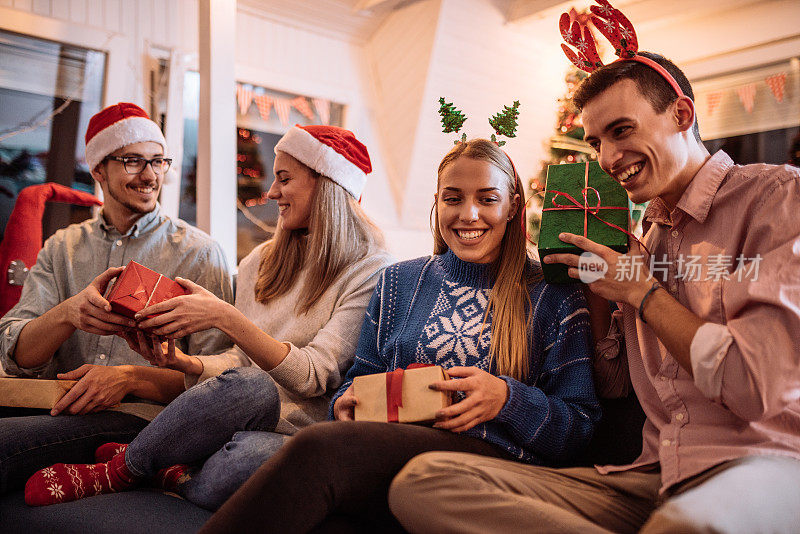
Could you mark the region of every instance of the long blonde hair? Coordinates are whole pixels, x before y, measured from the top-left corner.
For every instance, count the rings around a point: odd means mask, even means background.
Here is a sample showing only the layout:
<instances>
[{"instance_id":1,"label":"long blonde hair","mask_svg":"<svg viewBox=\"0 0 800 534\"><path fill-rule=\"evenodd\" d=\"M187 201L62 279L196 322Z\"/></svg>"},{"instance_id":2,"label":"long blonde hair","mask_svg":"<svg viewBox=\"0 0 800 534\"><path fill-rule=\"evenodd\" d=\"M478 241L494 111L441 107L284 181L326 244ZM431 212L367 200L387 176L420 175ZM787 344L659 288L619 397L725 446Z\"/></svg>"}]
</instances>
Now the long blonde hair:
<instances>
[{"instance_id":1,"label":"long blonde hair","mask_svg":"<svg viewBox=\"0 0 800 534\"><path fill-rule=\"evenodd\" d=\"M524 382L530 372L528 338L527 334L530 303L527 289L528 275L526 271L527 255L523 221L525 200L522 185L508 156L494 143L485 139L474 139L457 145L442 159L438 169L439 179L446 167L460 157L464 157L487 162L501 170L507 178L508 193L511 198L516 194L520 195L517 209L507 226L500 245L500 255L492 266L493 282L483 324L492 312L490 356L497 374L507 375ZM432 228L434 239L434 254L442 254L449 249L439 229L438 211L434 203L434 221Z\"/></svg>"},{"instance_id":2,"label":"long blonde hair","mask_svg":"<svg viewBox=\"0 0 800 534\"><path fill-rule=\"evenodd\" d=\"M297 281L298 273L304 268L309 269L295 310L305 314L338 277L345 268L363 258L372 250L383 247L383 238L379 229L366 215L356 200L339 185L328 178L309 169L317 177L308 228L286 231L279 226L274 237L263 249L258 275L254 290L256 300L263 303L287 293Z\"/></svg>"}]
</instances>

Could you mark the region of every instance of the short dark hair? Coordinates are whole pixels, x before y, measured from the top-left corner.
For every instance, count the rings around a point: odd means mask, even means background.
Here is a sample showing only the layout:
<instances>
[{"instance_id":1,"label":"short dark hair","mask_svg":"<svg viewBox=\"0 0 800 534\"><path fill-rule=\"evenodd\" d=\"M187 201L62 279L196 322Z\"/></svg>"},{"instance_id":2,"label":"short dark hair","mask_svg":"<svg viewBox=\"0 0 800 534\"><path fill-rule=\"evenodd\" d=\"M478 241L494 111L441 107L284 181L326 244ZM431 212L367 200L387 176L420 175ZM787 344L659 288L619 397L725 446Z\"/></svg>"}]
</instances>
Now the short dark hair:
<instances>
[{"instance_id":1,"label":"short dark hair","mask_svg":"<svg viewBox=\"0 0 800 534\"><path fill-rule=\"evenodd\" d=\"M586 104L610 87L623 79L629 79L635 82L640 92L651 104L657 113L663 113L678 97L671 85L654 69L642 63L635 61L615 61L596 70L580 84L573 97L573 103L578 110L582 110ZM638 54L654 61L663 67L670 73L686 96L695 101L694 94L690 83L683 72L670 60L658 54L647 52L639 52ZM696 114L693 130L696 140L701 141Z\"/></svg>"}]
</instances>

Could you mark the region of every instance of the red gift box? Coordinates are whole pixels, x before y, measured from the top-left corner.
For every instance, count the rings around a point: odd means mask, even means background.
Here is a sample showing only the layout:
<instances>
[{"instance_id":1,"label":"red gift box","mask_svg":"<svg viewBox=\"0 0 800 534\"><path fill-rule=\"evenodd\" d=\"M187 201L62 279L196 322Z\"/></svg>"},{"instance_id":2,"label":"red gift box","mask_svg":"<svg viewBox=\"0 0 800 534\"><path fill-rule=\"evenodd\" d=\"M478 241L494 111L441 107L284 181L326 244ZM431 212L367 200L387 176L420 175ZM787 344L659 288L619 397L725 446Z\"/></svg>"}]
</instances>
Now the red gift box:
<instances>
[{"instance_id":1,"label":"red gift box","mask_svg":"<svg viewBox=\"0 0 800 534\"><path fill-rule=\"evenodd\" d=\"M144 308L164 301L177 296L187 294L184 288L171 279L145 267L131 260L119 276L108 294L107 299L111 306L112 311L130 318L134 318L135 314Z\"/></svg>"}]
</instances>

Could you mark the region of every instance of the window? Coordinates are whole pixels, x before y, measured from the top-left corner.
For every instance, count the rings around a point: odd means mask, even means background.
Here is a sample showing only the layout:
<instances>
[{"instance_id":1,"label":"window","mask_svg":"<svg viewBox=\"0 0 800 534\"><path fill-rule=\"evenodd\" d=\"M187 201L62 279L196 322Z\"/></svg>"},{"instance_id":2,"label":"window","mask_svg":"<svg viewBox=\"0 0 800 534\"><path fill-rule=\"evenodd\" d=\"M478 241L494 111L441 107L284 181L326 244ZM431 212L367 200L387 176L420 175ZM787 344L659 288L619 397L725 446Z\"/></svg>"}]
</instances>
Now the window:
<instances>
[{"instance_id":1,"label":"window","mask_svg":"<svg viewBox=\"0 0 800 534\"><path fill-rule=\"evenodd\" d=\"M341 126L343 122L344 105L244 84L238 84L236 98L230 103L237 106L237 209L237 263L259 244L272 237L278 220L277 204L267 199L266 195L273 181L274 146L292 124L327 124ZM186 75L184 83L184 149L179 217L194 225L196 220L197 135L199 106L199 73L189 71Z\"/></svg>"},{"instance_id":2,"label":"window","mask_svg":"<svg viewBox=\"0 0 800 534\"><path fill-rule=\"evenodd\" d=\"M0 30L0 236L4 233L6 223L20 190L28 186L50 181L94 193L94 183L84 160L84 134L91 116L101 109L105 68L105 53ZM44 219L44 238L70 223L82 221L90 216L89 208L52 203L47 206Z\"/></svg>"},{"instance_id":3,"label":"window","mask_svg":"<svg viewBox=\"0 0 800 534\"><path fill-rule=\"evenodd\" d=\"M744 164L760 162L782 164L790 160L790 149L800 130L800 60L793 58L787 60L693 82L700 132L706 146L712 153L720 149L725 150L737 164Z\"/></svg>"}]
</instances>

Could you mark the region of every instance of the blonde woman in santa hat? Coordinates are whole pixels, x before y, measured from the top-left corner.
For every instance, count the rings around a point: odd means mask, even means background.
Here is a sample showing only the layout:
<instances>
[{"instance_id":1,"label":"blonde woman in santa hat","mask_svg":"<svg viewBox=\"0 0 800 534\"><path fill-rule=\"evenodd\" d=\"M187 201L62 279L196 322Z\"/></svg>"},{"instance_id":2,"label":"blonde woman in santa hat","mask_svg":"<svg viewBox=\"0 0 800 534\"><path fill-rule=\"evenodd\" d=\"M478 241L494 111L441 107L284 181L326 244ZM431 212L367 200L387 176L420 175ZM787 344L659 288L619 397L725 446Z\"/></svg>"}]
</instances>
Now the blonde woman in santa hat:
<instances>
[{"instance_id":1,"label":"blonde woman in santa hat","mask_svg":"<svg viewBox=\"0 0 800 534\"><path fill-rule=\"evenodd\" d=\"M153 364L185 372L187 385L197 384L178 397L127 446L111 443L97 449L98 465L56 465L35 473L26 486L26 503L33 505L50 504L129 488L151 479L205 508L215 509L296 431L326 417L328 404L351 364L363 315L379 273L391 260L382 249L382 236L358 205L371 165L366 147L349 131L335 126L297 126L284 135L275 147L274 181L267 195L278 203L280 215L276 237L254 249L240 264L235 306L229 305L186 279L177 279L191 293L142 310L137 335L127 335L129 344ZM235 348L217 356L191 356L175 348L172 339L216 327L233 339ZM48 489L55 483L62 487L55 495ZM153 332L152 339L145 336L143 328ZM162 345L161 336L171 339Z\"/></svg>"}]
</instances>

